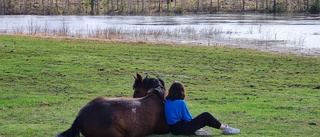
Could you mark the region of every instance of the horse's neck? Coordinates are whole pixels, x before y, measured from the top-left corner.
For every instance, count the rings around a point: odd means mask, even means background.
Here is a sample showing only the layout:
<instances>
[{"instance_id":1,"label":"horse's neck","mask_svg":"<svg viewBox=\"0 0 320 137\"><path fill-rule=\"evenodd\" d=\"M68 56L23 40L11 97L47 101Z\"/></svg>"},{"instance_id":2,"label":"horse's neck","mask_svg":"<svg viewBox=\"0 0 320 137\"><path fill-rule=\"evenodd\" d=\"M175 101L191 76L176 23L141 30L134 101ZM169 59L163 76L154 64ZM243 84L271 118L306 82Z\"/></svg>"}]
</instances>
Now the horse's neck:
<instances>
[{"instance_id":1,"label":"horse's neck","mask_svg":"<svg viewBox=\"0 0 320 137\"><path fill-rule=\"evenodd\" d=\"M151 104L164 104L164 100L160 98L157 94L153 93L147 95L141 99L141 102Z\"/></svg>"}]
</instances>

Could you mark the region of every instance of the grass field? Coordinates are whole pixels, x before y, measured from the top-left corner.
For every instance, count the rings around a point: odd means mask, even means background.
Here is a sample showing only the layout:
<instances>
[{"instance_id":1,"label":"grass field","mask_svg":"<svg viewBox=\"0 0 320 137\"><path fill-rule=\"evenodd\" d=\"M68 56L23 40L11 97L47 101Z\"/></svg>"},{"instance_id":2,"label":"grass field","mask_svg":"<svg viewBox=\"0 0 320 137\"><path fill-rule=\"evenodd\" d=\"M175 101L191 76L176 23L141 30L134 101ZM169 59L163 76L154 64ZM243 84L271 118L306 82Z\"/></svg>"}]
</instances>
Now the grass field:
<instances>
[{"instance_id":1,"label":"grass field","mask_svg":"<svg viewBox=\"0 0 320 137\"><path fill-rule=\"evenodd\" d=\"M168 45L137 43L108 42L99 40L89 40L41 38L0 35L0 137L49 137L65 130L70 127L79 109L96 96L113 97L132 97L132 91L133 77L137 72L144 76L148 74L152 77L159 77L165 80L167 88L176 80L183 82L186 87L188 105L194 117L204 111L211 113L222 122L241 129L239 136L259 137L264 136L320 136L320 58L316 58L261 52L252 50L215 47L180 45ZM213 129L213 136L223 136L220 131ZM169 134L158 137L168 137L173 136Z\"/></svg>"}]
</instances>

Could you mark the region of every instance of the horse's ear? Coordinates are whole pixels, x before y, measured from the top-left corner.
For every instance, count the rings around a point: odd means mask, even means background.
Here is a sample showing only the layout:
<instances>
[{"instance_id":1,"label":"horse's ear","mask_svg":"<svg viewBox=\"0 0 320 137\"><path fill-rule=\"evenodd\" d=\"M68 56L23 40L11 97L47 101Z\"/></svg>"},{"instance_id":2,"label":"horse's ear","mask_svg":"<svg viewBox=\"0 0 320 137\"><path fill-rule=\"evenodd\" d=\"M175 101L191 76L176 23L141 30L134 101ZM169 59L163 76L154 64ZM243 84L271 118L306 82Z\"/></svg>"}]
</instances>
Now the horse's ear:
<instances>
[{"instance_id":1,"label":"horse's ear","mask_svg":"<svg viewBox=\"0 0 320 137\"><path fill-rule=\"evenodd\" d=\"M163 80L160 78L158 78L164 88L165 88L165 84L164 80Z\"/></svg>"},{"instance_id":2,"label":"horse's ear","mask_svg":"<svg viewBox=\"0 0 320 137\"><path fill-rule=\"evenodd\" d=\"M134 78L137 80L142 81L142 79L141 75L137 73L136 75L138 76Z\"/></svg>"}]
</instances>

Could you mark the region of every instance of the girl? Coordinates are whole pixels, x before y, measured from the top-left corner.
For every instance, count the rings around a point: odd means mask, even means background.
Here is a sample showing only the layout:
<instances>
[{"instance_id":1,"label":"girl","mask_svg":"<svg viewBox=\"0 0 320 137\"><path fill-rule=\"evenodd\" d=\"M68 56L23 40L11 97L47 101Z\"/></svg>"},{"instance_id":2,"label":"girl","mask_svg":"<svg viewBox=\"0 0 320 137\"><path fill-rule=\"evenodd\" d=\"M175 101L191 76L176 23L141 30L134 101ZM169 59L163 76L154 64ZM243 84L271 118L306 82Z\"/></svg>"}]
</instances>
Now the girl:
<instances>
[{"instance_id":1,"label":"girl","mask_svg":"<svg viewBox=\"0 0 320 137\"><path fill-rule=\"evenodd\" d=\"M240 132L240 129L230 127L226 125L221 124L218 120L209 113L208 112L204 112L196 117L194 119L188 110L186 102L184 101L185 97L185 92L183 84L179 82L174 82L169 89L169 93L166 97L165 110L165 114L166 120L169 125L172 134L177 135L194 135L192 134L201 135L211 135L212 130L206 130L202 129L202 127L209 126L218 129L222 130L223 135L224 134L236 134Z\"/></svg>"}]
</instances>

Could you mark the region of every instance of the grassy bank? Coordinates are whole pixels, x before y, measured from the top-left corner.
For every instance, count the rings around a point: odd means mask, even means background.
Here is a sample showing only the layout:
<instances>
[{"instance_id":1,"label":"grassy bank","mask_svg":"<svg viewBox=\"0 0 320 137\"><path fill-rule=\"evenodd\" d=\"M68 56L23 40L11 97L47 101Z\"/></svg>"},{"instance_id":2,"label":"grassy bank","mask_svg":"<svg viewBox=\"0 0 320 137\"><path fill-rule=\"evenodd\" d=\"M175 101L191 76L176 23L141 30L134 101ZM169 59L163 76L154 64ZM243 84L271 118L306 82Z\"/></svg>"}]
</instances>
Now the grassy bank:
<instances>
[{"instance_id":1,"label":"grassy bank","mask_svg":"<svg viewBox=\"0 0 320 137\"><path fill-rule=\"evenodd\" d=\"M53 136L58 133L69 128L80 108L96 96L115 97L132 97L132 90L133 76L137 73L154 77L158 76L165 80L167 87L175 80L183 81L186 87L188 104L192 114L195 116L204 111L210 112L222 122L241 129L241 133L235 136L316 136L320 134L320 76L320 58L311 58L292 55L284 55L241 49L180 45L151 45L140 43L124 43L87 40L37 38L0 35L0 136L7 137L16 137ZM214 136L220 136L221 132L213 129Z\"/></svg>"}]
</instances>

